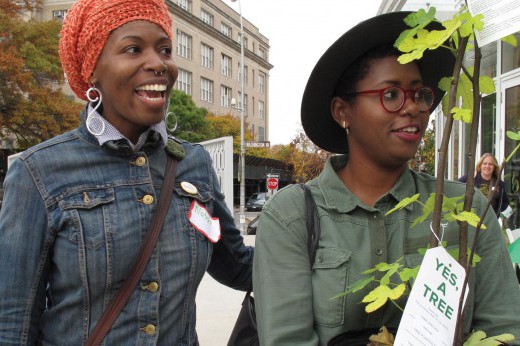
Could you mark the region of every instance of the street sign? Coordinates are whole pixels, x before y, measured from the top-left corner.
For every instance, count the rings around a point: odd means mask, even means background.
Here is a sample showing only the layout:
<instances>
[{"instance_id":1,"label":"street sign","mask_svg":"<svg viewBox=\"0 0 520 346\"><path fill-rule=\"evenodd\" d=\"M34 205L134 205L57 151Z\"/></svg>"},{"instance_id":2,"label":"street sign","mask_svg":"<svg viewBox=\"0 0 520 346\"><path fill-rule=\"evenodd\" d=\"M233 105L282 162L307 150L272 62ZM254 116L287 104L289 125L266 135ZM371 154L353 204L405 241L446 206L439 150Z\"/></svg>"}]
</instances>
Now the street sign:
<instances>
[{"instance_id":1,"label":"street sign","mask_svg":"<svg viewBox=\"0 0 520 346\"><path fill-rule=\"evenodd\" d=\"M246 142L246 147L255 148L269 148L270 146L270 142L268 141L262 141L258 142Z\"/></svg>"},{"instance_id":2,"label":"street sign","mask_svg":"<svg viewBox=\"0 0 520 346\"><path fill-rule=\"evenodd\" d=\"M272 177L271 177L267 179L267 188L270 190L276 190L278 187L278 178Z\"/></svg>"}]
</instances>

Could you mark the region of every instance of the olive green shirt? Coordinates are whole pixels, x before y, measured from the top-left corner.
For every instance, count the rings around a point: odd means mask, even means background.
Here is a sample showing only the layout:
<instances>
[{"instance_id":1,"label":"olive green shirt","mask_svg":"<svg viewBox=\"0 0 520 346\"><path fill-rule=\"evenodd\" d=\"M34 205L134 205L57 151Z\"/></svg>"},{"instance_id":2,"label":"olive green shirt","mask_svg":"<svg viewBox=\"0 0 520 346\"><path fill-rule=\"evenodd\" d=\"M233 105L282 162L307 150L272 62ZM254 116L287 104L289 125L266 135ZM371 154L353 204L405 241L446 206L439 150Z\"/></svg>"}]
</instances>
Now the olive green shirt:
<instances>
[{"instance_id":1,"label":"olive green shirt","mask_svg":"<svg viewBox=\"0 0 520 346\"><path fill-rule=\"evenodd\" d=\"M256 239L253 273L256 313L261 345L325 345L332 337L343 332L384 326L397 328L402 314L392 303L388 303L381 309L369 314L364 311L365 305L361 300L376 284L367 287L361 291L338 298L330 299L345 291L350 284L366 276L361 273L381 262L391 263L402 257L406 266L412 268L420 264L422 259L417 249L427 247L430 239L430 218L412 228L412 222L422 214L422 206L416 202L388 216L384 214L405 198L420 193L420 199L423 203L435 189L435 177L405 169L393 188L376 202L374 207L366 206L346 188L335 172L347 163L347 156L334 156L328 160L323 171L318 178L308 183L319 210L321 226L321 235L313 269L309 268L305 206L303 190L296 185L282 189L267 202L260 218ZM520 290L496 217L491 209L483 223L488 227L479 237L477 253L483 259L473 269L470 276L465 331L482 330L492 336L507 332L520 337ZM465 184L447 181L443 187L447 197L462 196L465 192ZM443 235L449 247L457 247L458 225L452 221ZM480 215L485 207L485 197L476 189L473 206L476 213ZM473 241L474 228L470 227L469 245ZM407 298L403 298L397 302L404 308Z\"/></svg>"}]
</instances>

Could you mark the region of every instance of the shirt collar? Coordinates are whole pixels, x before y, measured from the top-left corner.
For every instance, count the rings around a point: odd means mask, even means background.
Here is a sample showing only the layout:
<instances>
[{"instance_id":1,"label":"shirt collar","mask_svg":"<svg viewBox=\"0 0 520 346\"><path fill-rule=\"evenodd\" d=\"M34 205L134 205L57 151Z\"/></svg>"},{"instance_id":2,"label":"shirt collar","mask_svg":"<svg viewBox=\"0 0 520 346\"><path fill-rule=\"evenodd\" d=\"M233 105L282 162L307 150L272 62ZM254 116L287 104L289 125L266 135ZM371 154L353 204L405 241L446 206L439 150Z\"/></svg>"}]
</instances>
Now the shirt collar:
<instances>
[{"instance_id":1,"label":"shirt collar","mask_svg":"<svg viewBox=\"0 0 520 346\"><path fill-rule=\"evenodd\" d=\"M341 213L347 213L359 207L369 210L375 210L374 208L364 205L353 193L349 191L338 176L337 171L345 166L348 161L348 155L335 155L328 158L323 171L318 178L318 185L324 196L327 207L334 209ZM413 196L417 191L411 171L406 167L396 183L389 191L389 192L380 198L380 201L387 196L390 196L398 202L407 197ZM412 210L414 205L410 204L404 209Z\"/></svg>"},{"instance_id":2,"label":"shirt collar","mask_svg":"<svg viewBox=\"0 0 520 346\"><path fill-rule=\"evenodd\" d=\"M159 133L161 137L162 141L162 147L165 147L168 137L164 120L157 124L152 125L144 132L140 136L137 143L134 144L127 138L115 127L103 117L95 110L95 114L99 116L101 120L105 124L105 128L102 134L98 136L95 136L100 146L110 141L115 142L124 139L133 150L140 150L145 143L148 138L150 132L155 131ZM92 112L92 108L90 104L88 106L87 112ZM94 128L98 122L93 122Z\"/></svg>"}]
</instances>

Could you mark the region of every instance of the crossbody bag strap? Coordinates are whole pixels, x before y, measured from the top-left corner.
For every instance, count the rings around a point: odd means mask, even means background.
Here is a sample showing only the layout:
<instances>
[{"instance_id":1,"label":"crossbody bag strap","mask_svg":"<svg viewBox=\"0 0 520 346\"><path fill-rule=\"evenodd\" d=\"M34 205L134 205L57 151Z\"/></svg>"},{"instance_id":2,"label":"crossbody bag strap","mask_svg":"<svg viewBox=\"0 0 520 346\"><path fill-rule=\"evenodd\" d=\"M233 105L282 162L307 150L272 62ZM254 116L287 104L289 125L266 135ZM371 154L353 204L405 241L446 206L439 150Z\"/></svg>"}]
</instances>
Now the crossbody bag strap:
<instances>
[{"instance_id":1,"label":"crossbody bag strap","mask_svg":"<svg viewBox=\"0 0 520 346\"><path fill-rule=\"evenodd\" d=\"M97 346L101 343L130 297L142 275L147 265L159 237L171 201L175 179L176 169L178 161L167 154L167 161L165 171L165 175L162 186L156 211L152 217L148 230L142 243L136 260L123 285L119 290L117 294L111 301L85 343L86 346Z\"/></svg>"},{"instance_id":2,"label":"crossbody bag strap","mask_svg":"<svg viewBox=\"0 0 520 346\"><path fill-rule=\"evenodd\" d=\"M321 231L320 224L320 220L317 207L309 187L305 184L301 183L300 187L304 190L306 211L306 223L308 235L308 248L310 269L311 271L314 263L316 254L318 247Z\"/></svg>"}]
</instances>

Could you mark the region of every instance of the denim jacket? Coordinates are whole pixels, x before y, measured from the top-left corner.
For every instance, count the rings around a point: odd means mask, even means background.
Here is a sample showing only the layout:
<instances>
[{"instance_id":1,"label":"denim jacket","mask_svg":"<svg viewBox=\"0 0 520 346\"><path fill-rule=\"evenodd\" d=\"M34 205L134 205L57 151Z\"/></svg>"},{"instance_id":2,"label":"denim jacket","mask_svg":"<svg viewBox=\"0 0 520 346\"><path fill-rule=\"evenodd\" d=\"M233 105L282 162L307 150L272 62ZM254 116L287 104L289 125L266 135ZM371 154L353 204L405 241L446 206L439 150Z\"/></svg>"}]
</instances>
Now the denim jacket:
<instances>
[{"instance_id":1,"label":"denim jacket","mask_svg":"<svg viewBox=\"0 0 520 346\"><path fill-rule=\"evenodd\" d=\"M167 155L159 138L149 141L138 151L133 151L123 140L99 146L83 126L26 150L12 165L5 180L3 206L0 213L0 335L0 344L79 345L83 343L122 284L136 258L138 250L157 204ZM202 146L179 141L186 151L186 157L178 163L173 198L159 240L139 284L104 340L105 345L197 345L195 299L197 288L206 270L218 281L236 289L245 290L251 285L252 248L246 246L224 201L209 155ZM191 224L188 218L191 204L196 199L212 216L220 219L221 239L214 245ZM197 194L190 194L179 185L187 181L197 188Z\"/></svg>"}]
</instances>

